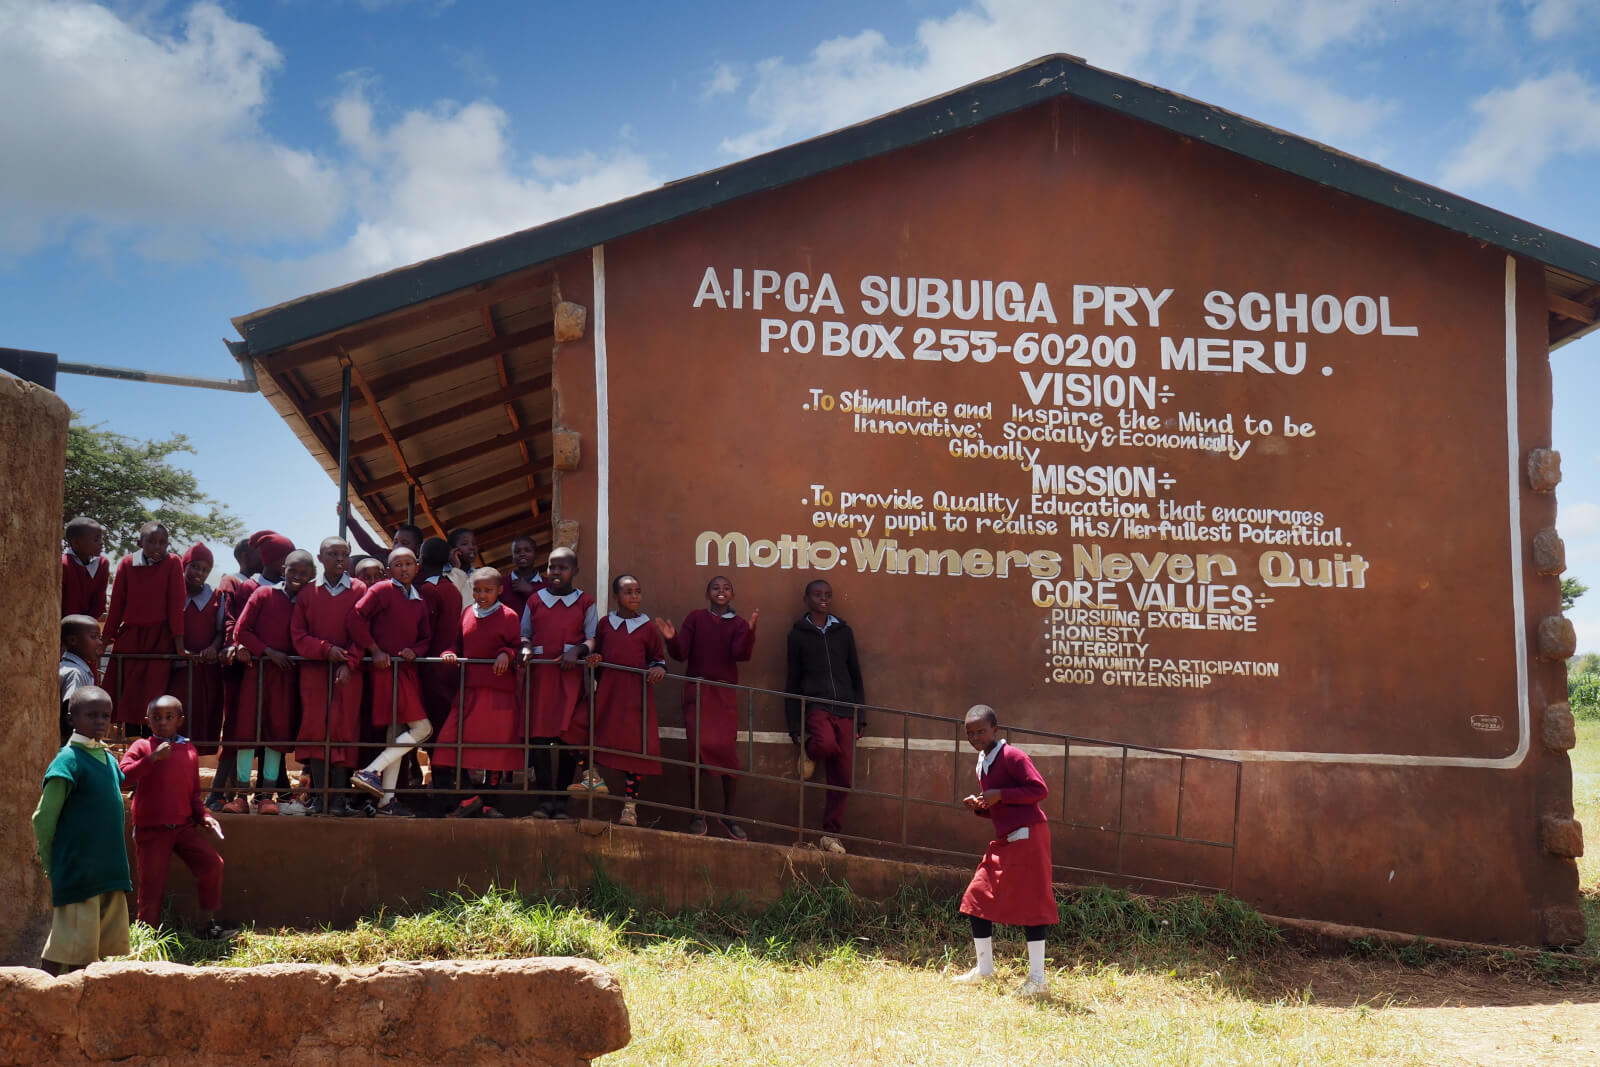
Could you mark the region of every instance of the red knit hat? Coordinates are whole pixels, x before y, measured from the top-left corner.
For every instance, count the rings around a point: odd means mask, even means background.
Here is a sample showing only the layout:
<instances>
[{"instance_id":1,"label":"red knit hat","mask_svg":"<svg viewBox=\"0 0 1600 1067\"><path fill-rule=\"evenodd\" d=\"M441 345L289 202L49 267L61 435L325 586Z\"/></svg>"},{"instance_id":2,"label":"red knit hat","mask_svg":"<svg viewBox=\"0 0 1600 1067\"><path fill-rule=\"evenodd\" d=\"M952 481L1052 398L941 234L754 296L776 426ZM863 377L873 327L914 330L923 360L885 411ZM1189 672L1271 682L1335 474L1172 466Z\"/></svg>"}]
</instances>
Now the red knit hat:
<instances>
[{"instance_id":1,"label":"red knit hat","mask_svg":"<svg viewBox=\"0 0 1600 1067\"><path fill-rule=\"evenodd\" d=\"M182 563L185 568L192 562L198 559L204 561L208 564L214 564L213 554L204 543L196 543L187 550L182 557Z\"/></svg>"},{"instance_id":2,"label":"red knit hat","mask_svg":"<svg viewBox=\"0 0 1600 1067\"><path fill-rule=\"evenodd\" d=\"M264 530L251 535L248 543L260 553L263 567L271 567L281 563L295 548L293 542L287 537L274 531Z\"/></svg>"}]
</instances>

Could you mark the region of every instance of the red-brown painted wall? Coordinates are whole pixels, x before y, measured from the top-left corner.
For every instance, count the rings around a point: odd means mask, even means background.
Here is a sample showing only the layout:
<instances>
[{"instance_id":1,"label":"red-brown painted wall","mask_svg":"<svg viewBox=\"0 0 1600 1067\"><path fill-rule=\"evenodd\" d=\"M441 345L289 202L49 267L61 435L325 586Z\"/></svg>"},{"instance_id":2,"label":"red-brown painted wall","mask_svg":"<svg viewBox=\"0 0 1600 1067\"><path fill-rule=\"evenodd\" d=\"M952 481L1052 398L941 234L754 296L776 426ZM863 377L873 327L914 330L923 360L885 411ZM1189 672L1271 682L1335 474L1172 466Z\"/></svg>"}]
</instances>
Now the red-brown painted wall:
<instances>
[{"instance_id":1,"label":"red-brown painted wall","mask_svg":"<svg viewBox=\"0 0 1600 1067\"><path fill-rule=\"evenodd\" d=\"M1564 695L1562 666L1537 661L1534 629L1559 607L1557 583L1526 566L1532 535L1555 520L1553 494L1531 492L1522 469L1529 449L1549 446L1550 388L1541 269L1526 261L1515 266L1515 392L1507 403L1506 252L1078 102L1059 101L632 236L604 248L608 465L600 471L593 447L594 335L557 353L559 421L584 427L584 467L562 483L566 514L582 518L585 556L642 576L648 611L677 618L696 607L712 574L731 574L741 610L763 609L758 649L745 681L781 688L785 635L811 577L832 582L836 611L857 630L870 701L953 716L981 700L1012 724L1174 748L1226 752L1243 759L1235 891L1273 912L1470 938L1538 942L1576 908L1575 865L1542 851L1539 815L1570 810L1570 768L1540 743L1540 713ZM1115 762L1075 757L1069 816L1091 822L1122 792ZM1216 879L1216 861L1183 848L1132 845L1123 869L1179 881ZM1173 784L1145 760L1124 818L1157 829L1174 815ZM943 303L951 280L984 282L1031 321L959 316ZM909 776L935 796L962 788L969 757L914 752ZM1022 442L1037 455L953 456L1039 429L1021 414L1079 421L1072 437ZM886 537L900 549L957 550L964 574L922 574L874 554ZM1232 788L1213 786L1184 801L1190 828L1232 819ZM861 433L845 401L910 399L887 419L912 432ZM907 774L898 752L867 749L861 784L896 791ZM856 804L852 831L898 834L898 804ZM564 299L593 301L588 261L568 260L557 273ZM897 278L924 297L910 315L880 308L871 295ZM704 535L747 537L755 557L723 563ZM1070 833L1057 843L1058 864L1105 849ZM912 836L947 837L950 818L916 815ZM1304 560L1309 576L1332 575L1332 588L1282 582ZM784 731L776 702L759 705L758 732ZM1092 395L1053 397L1058 370ZM781 764L787 744L762 741L762 760ZM1306 512L1261 520L1226 508ZM752 805L779 808L778 790L756 790ZM833 546L783 554L802 537ZM980 510L940 510L938 493ZM595 500L605 494L610 520L599 530ZM873 728L900 736L899 722L879 716ZM1163 594L1196 612L1162 611ZM1010 552L1010 575L985 573Z\"/></svg>"}]
</instances>

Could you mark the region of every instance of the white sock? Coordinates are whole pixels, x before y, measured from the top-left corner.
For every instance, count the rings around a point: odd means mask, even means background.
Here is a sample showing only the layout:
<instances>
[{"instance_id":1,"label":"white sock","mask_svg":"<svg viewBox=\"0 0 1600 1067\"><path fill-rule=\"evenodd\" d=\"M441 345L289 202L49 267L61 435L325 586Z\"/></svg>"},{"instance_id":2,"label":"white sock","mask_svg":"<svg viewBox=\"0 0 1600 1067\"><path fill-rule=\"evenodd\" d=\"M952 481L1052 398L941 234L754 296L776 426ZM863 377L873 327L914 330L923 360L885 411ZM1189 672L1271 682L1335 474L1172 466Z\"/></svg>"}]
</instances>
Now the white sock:
<instances>
[{"instance_id":1,"label":"white sock","mask_svg":"<svg viewBox=\"0 0 1600 1067\"><path fill-rule=\"evenodd\" d=\"M984 975L990 975L994 974L993 941L992 937L974 938L977 970Z\"/></svg>"},{"instance_id":2,"label":"white sock","mask_svg":"<svg viewBox=\"0 0 1600 1067\"><path fill-rule=\"evenodd\" d=\"M381 771L381 782L385 791L382 804L386 805L392 802L395 798L394 790L397 785L400 767L397 759Z\"/></svg>"},{"instance_id":3,"label":"white sock","mask_svg":"<svg viewBox=\"0 0 1600 1067\"><path fill-rule=\"evenodd\" d=\"M427 740L432 734L431 724L426 719L406 724L406 730L393 738L393 743L382 751L368 766L366 770L384 775L386 786L392 785L396 778L390 775L390 768L412 749Z\"/></svg>"},{"instance_id":4,"label":"white sock","mask_svg":"<svg viewBox=\"0 0 1600 1067\"><path fill-rule=\"evenodd\" d=\"M1043 982L1045 978L1045 971L1044 966L1046 941L1042 939L1035 941L1027 941L1027 946L1029 961L1029 978Z\"/></svg>"}]
</instances>

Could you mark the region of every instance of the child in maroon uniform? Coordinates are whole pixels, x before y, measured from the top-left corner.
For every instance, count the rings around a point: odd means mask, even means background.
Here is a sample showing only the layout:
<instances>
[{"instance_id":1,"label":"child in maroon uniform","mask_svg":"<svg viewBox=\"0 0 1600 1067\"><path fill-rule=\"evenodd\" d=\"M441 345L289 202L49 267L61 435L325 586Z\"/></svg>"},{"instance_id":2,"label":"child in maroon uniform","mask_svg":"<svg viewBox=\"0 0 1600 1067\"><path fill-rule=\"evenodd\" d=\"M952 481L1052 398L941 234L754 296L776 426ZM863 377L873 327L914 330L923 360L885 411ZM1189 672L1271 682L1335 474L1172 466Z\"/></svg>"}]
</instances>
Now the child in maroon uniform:
<instances>
[{"instance_id":1,"label":"child in maroon uniform","mask_svg":"<svg viewBox=\"0 0 1600 1067\"><path fill-rule=\"evenodd\" d=\"M456 703L437 738L431 758L435 789L449 791L457 787L458 759L460 771L479 770L499 777L522 766L515 674L509 670L520 648L520 621L516 613L500 601L501 575L492 568L480 568L471 574L474 605L461 615L459 650L442 650L440 656L452 664L460 656L467 659L492 659L494 663L466 665L464 698ZM499 816L479 795L459 799L447 812L448 817ZM498 748L456 748L458 739L461 745L502 745Z\"/></svg>"},{"instance_id":2,"label":"child in maroon uniform","mask_svg":"<svg viewBox=\"0 0 1600 1067\"><path fill-rule=\"evenodd\" d=\"M101 524L92 518L77 516L65 524L64 539L68 546L62 556L61 616L77 614L86 615L99 621L106 613L106 592L110 577L110 563L103 554L104 534Z\"/></svg>"},{"instance_id":3,"label":"child in maroon uniform","mask_svg":"<svg viewBox=\"0 0 1600 1067\"><path fill-rule=\"evenodd\" d=\"M176 664L169 680L169 694L178 698L189 710L187 717L192 733L192 746L200 756L214 755L219 749L223 722L220 656L223 647L225 623L223 596L206 583L213 564L212 552L201 542L190 547L182 557L186 596L184 611L184 639L191 658Z\"/></svg>"},{"instance_id":4,"label":"child in maroon uniform","mask_svg":"<svg viewBox=\"0 0 1600 1067\"><path fill-rule=\"evenodd\" d=\"M848 793L852 785L855 741L865 732L865 718L858 706L866 700L852 628L831 613L832 586L819 578L805 586L806 614L795 622L788 636L785 692L799 695L784 701L790 736L798 746L804 730L804 741L797 765L801 778L810 778L815 763L822 763L829 788L825 798L820 847L835 854L847 851L839 839Z\"/></svg>"},{"instance_id":5,"label":"child in maroon uniform","mask_svg":"<svg viewBox=\"0 0 1600 1067\"><path fill-rule=\"evenodd\" d=\"M529 707L524 710L527 740L532 744L528 757L538 791L549 791L572 778L578 765L577 752L564 749L552 768L552 745L587 745L587 722L576 715L585 698L580 662L592 653L599 617L593 597L573 586L579 563L576 552L565 547L555 549L548 558L546 584L527 600L521 622L522 662L529 664ZM533 814L537 818L566 818L566 797L545 798ZM600 782L596 792L604 792L604 781L585 773L585 783Z\"/></svg>"},{"instance_id":6,"label":"child in maroon uniform","mask_svg":"<svg viewBox=\"0 0 1600 1067\"><path fill-rule=\"evenodd\" d=\"M351 560L350 571L356 579L360 580L369 588L386 577L386 571L382 561L369 555L362 555Z\"/></svg>"},{"instance_id":7,"label":"child in maroon uniform","mask_svg":"<svg viewBox=\"0 0 1600 1067\"><path fill-rule=\"evenodd\" d=\"M418 558L418 578L416 586L428 608L430 639L426 655L432 659L447 650L456 651L461 641L463 606L461 594L445 573L451 558L451 549L442 538L429 538L424 542ZM425 710L431 726L437 731L458 699L461 677L459 668L441 664L423 664L420 672Z\"/></svg>"},{"instance_id":8,"label":"child in maroon uniform","mask_svg":"<svg viewBox=\"0 0 1600 1067\"><path fill-rule=\"evenodd\" d=\"M223 838L220 824L201 804L198 754L189 740L177 733L184 717L181 701L170 695L153 700L145 716L152 736L134 741L119 763L126 787L133 789L132 810L137 872L137 919L155 927L159 922L171 855L176 852L195 877L200 917L200 936L211 940L227 933L214 917L220 907L224 862L209 839L208 830Z\"/></svg>"},{"instance_id":9,"label":"child in maroon uniform","mask_svg":"<svg viewBox=\"0 0 1600 1067\"><path fill-rule=\"evenodd\" d=\"M734 593L730 579L717 575L707 585L708 608L690 613L676 629L667 620L657 619L655 625L666 639L666 650L672 657L686 662L685 674L710 681L738 683L738 663L748 661L752 654L759 611L753 611L748 624L731 609ZM735 690L686 682L683 689L682 708L690 758L700 763L701 802L707 803L711 778L722 782L722 824L731 837L745 841L748 835L733 818L737 778L728 772L742 769L737 747L739 720L738 696ZM701 836L707 832L706 820L697 813L690 822L690 832Z\"/></svg>"},{"instance_id":10,"label":"child in maroon uniform","mask_svg":"<svg viewBox=\"0 0 1600 1067\"><path fill-rule=\"evenodd\" d=\"M185 654L183 613L185 596L182 566L178 558L169 553L169 533L159 522L146 522L139 530L140 549L119 561L104 632L106 642L117 654L164 653ZM132 724L143 722L143 708L167 691L172 661L165 659L120 659L111 666L109 681L118 722Z\"/></svg>"},{"instance_id":11,"label":"child in maroon uniform","mask_svg":"<svg viewBox=\"0 0 1600 1067\"><path fill-rule=\"evenodd\" d=\"M60 702L60 728L61 744L67 745L71 732L68 716L69 703L73 692L80 688L98 687L97 667L103 647L99 623L92 617L85 615L70 615L62 618L60 625L60 640L61 654L58 666L58 678Z\"/></svg>"},{"instance_id":12,"label":"child in maroon uniform","mask_svg":"<svg viewBox=\"0 0 1600 1067\"><path fill-rule=\"evenodd\" d=\"M372 721L387 727L391 743L367 767L353 775L351 784L381 800L377 814L411 818L412 812L394 797L401 757L433 735L425 711L414 659L425 654L430 640L427 605L413 583L417 572L416 556L409 549L395 548L388 558L389 579L369 589L357 604L358 619L351 623L372 654L373 682ZM404 662L391 666L391 657L397 657Z\"/></svg>"},{"instance_id":13,"label":"child in maroon uniform","mask_svg":"<svg viewBox=\"0 0 1600 1067\"><path fill-rule=\"evenodd\" d=\"M992 934L994 922L1024 926L1029 958L1029 977L1017 993L1028 997L1047 993L1044 959L1046 928L1060 919L1052 886L1052 851L1047 819L1039 805L1048 795L1048 787L1028 756L998 737L996 713L985 704L971 707L965 717L965 729L970 745L981 754L977 766L979 792L963 798L968 810L993 821L995 834L961 901L961 913L970 918L977 958L976 967L954 980L963 984L977 984L994 977Z\"/></svg>"},{"instance_id":14,"label":"child in maroon uniform","mask_svg":"<svg viewBox=\"0 0 1600 1067\"><path fill-rule=\"evenodd\" d=\"M236 543L233 553L239 572L224 575L218 583L218 593L221 598L224 621L221 657L223 734L238 712L238 701L244 666L235 662L233 634L238 618L255 587L253 576L262 570L261 554L249 538ZM211 791L205 806L212 811L221 811L233 777L234 759L230 756L219 760Z\"/></svg>"},{"instance_id":15,"label":"child in maroon uniform","mask_svg":"<svg viewBox=\"0 0 1600 1067\"><path fill-rule=\"evenodd\" d=\"M279 814L279 807L273 796L282 770L282 754L296 733L299 697L293 654L292 622L296 600L315 575L311 554L299 549L286 556L283 582L259 586L251 595L235 627L236 657L246 665L239 701L239 713L228 729L229 740L253 747L238 748L235 764L236 781L241 790L248 786L256 744L263 747L257 790L257 813L264 815ZM222 809L231 814L245 814L249 803L242 791Z\"/></svg>"},{"instance_id":16,"label":"child in maroon uniform","mask_svg":"<svg viewBox=\"0 0 1600 1067\"><path fill-rule=\"evenodd\" d=\"M513 567L501 592L501 602L516 613L520 619L528 599L544 582L536 567L536 543L530 535L519 535L512 540L510 547Z\"/></svg>"},{"instance_id":17,"label":"child in maroon uniform","mask_svg":"<svg viewBox=\"0 0 1600 1067\"><path fill-rule=\"evenodd\" d=\"M596 748L595 762L600 765L624 771L625 801L619 822L630 827L637 825L636 803L641 775L660 775L660 743L653 689L665 675L665 651L662 635L641 611L642 589L636 576L620 575L612 581L612 592L619 607L598 624L594 652L587 660L591 667L604 663L645 670L645 675L622 671L606 671L601 674L596 691L594 732Z\"/></svg>"},{"instance_id":18,"label":"child in maroon uniform","mask_svg":"<svg viewBox=\"0 0 1600 1067\"><path fill-rule=\"evenodd\" d=\"M296 596L290 627L295 653L309 661L300 665L299 687L302 715L294 757L307 769L313 791L307 814L321 814L324 810L324 794L331 785L333 793L327 810L336 815L350 814L346 792L351 771L357 765L363 680L358 667L363 651L353 623L357 603L367 590L366 584L345 574L350 546L343 540L332 536L321 541L318 557L323 569L323 578Z\"/></svg>"}]
</instances>

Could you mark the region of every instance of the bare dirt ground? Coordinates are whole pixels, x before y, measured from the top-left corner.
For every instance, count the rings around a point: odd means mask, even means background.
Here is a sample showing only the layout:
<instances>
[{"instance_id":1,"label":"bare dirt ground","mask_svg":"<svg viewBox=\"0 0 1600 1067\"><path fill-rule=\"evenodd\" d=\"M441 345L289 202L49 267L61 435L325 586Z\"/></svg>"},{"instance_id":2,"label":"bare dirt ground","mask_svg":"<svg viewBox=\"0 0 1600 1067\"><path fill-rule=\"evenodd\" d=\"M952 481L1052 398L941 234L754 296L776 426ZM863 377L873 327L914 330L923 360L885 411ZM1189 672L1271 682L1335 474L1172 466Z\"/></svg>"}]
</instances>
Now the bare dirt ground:
<instances>
[{"instance_id":1,"label":"bare dirt ground","mask_svg":"<svg viewBox=\"0 0 1600 1067\"><path fill-rule=\"evenodd\" d=\"M1569 980L1555 985L1521 970L1499 975L1441 964L1414 968L1387 961L1289 956L1267 968L1268 992L1288 999L1309 995L1310 1004L1332 1011L1372 1011L1419 1035L1429 1063L1491 1067L1522 1067L1532 1064L1600 1066L1600 983Z\"/></svg>"}]
</instances>

